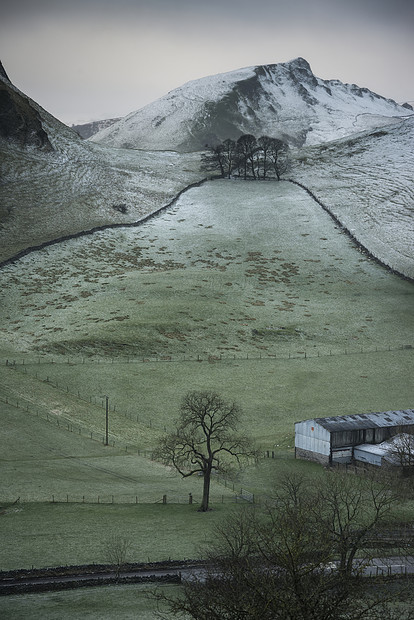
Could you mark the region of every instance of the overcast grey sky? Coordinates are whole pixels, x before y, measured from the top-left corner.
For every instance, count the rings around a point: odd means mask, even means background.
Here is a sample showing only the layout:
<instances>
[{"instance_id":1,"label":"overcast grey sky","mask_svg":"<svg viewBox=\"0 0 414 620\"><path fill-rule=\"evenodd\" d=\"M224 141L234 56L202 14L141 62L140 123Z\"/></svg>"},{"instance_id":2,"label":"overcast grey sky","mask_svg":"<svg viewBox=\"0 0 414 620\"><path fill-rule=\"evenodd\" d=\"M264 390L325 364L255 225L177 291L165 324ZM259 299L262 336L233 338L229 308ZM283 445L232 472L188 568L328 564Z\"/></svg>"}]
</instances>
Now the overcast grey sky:
<instances>
[{"instance_id":1,"label":"overcast grey sky","mask_svg":"<svg viewBox=\"0 0 414 620\"><path fill-rule=\"evenodd\" d=\"M414 100L414 0L3 0L0 21L0 58L13 83L59 119L69 124L124 115L141 107L192 79L253 65L284 62L302 55L318 77L354 83L401 102Z\"/></svg>"}]
</instances>

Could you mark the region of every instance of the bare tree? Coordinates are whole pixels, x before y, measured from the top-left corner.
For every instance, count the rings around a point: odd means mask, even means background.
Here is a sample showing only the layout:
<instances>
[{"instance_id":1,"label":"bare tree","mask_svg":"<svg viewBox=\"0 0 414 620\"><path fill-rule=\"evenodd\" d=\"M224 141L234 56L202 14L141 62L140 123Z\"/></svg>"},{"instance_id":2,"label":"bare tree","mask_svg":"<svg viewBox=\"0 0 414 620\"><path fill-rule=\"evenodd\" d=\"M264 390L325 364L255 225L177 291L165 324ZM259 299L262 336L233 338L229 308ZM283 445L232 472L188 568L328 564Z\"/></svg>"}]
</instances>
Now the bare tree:
<instances>
[{"instance_id":1,"label":"bare tree","mask_svg":"<svg viewBox=\"0 0 414 620\"><path fill-rule=\"evenodd\" d=\"M128 553L131 546L131 540L113 533L105 542L105 556L109 564L113 565L118 580L121 571L126 562Z\"/></svg>"},{"instance_id":2,"label":"bare tree","mask_svg":"<svg viewBox=\"0 0 414 620\"><path fill-rule=\"evenodd\" d=\"M212 172L215 171L219 171L221 176L230 178L233 171L236 165L236 141L229 139L227 139L222 142L210 147L207 153L203 153L201 160L201 165L204 170Z\"/></svg>"},{"instance_id":3,"label":"bare tree","mask_svg":"<svg viewBox=\"0 0 414 620\"><path fill-rule=\"evenodd\" d=\"M352 493L347 482L345 493L339 493L339 488L344 479L341 475L334 485L329 478L318 486L305 479L291 476L284 479L273 501L263 511L254 506L237 513L216 531L214 541L206 554L206 570L202 577L183 582L183 596L174 598L160 597L168 601L170 616L186 614L197 620L327 620L373 620L397 618L401 620L410 618L409 606L395 611L386 603L398 600L402 592L413 601L413 594L398 580L389 587L389 578L366 580L360 576L362 561L355 562L353 570L341 570L342 539L349 547L349 558L357 544L362 558L366 557L366 538L337 535L339 530L358 531L363 526L366 535L384 517L388 504L382 491L370 483L358 485L356 492ZM332 502L322 504L331 491L335 494ZM341 527L337 526L339 512ZM331 531L325 528L331 523Z\"/></svg>"},{"instance_id":4,"label":"bare tree","mask_svg":"<svg viewBox=\"0 0 414 620\"><path fill-rule=\"evenodd\" d=\"M382 482L374 477L363 478L356 476L352 477L346 475L329 475L318 491L317 510L318 518L321 518L326 535L330 537L332 544L339 559L338 567L340 572L349 576L355 574L355 559L358 553L365 545L367 538L385 518L396 501L396 496L390 490L386 481ZM358 564L358 570L363 570L365 566L364 561ZM372 559L365 549L365 562ZM319 506L324 506L323 512Z\"/></svg>"},{"instance_id":5,"label":"bare tree","mask_svg":"<svg viewBox=\"0 0 414 620\"><path fill-rule=\"evenodd\" d=\"M219 171L222 177L226 176L225 175L225 156L223 144L219 142L219 144L209 147L209 150L201 155L201 168L208 172L214 172Z\"/></svg>"},{"instance_id":6,"label":"bare tree","mask_svg":"<svg viewBox=\"0 0 414 620\"><path fill-rule=\"evenodd\" d=\"M256 179L255 162L255 155L257 151L257 142L255 136L248 134L243 134L237 141L237 152L240 164L240 167L243 172L243 176L246 181L247 178L248 170L250 167L251 173L253 178Z\"/></svg>"},{"instance_id":7,"label":"bare tree","mask_svg":"<svg viewBox=\"0 0 414 620\"><path fill-rule=\"evenodd\" d=\"M236 165L236 142L231 139L227 139L222 143L222 147L224 156L224 164L226 176L230 178L233 171Z\"/></svg>"},{"instance_id":8,"label":"bare tree","mask_svg":"<svg viewBox=\"0 0 414 620\"><path fill-rule=\"evenodd\" d=\"M235 462L240 465L242 461L257 456L251 442L246 436L238 434L237 430L240 424L241 410L237 403L224 401L217 393L209 391L190 392L184 397L174 431L162 439L155 455L165 463L173 465L184 478L198 473L202 475L204 480L202 502L199 510L205 513L209 508L209 500L211 476L213 472L224 473L229 472Z\"/></svg>"},{"instance_id":9,"label":"bare tree","mask_svg":"<svg viewBox=\"0 0 414 620\"><path fill-rule=\"evenodd\" d=\"M288 159L287 155L288 151L288 145L279 139L273 138L270 143L268 151L272 167L278 181L280 181L281 175L287 171L288 167Z\"/></svg>"},{"instance_id":10,"label":"bare tree","mask_svg":"<svg viewBox=\"0 0 414 620\"><path fill-rule=\"evenodd\" d=\"M414 435L407 433L402 433L392 438L390 442L390 447L388 451L388 455L391 461L404 469L405 474L414 472Z\"/></svg>"},{"instance_id":11,"label":"bare tree","mask_svg":"<svg viewBox=\"0 0 414 620\"><path fill-rule=\"evenodd\" d=\"M260 150L262 174L262 178L265 179L271 163L269 157L273 141L273 139L268 136L261 136L258 140L258 146Z\"/></svg>"}]
</instances>

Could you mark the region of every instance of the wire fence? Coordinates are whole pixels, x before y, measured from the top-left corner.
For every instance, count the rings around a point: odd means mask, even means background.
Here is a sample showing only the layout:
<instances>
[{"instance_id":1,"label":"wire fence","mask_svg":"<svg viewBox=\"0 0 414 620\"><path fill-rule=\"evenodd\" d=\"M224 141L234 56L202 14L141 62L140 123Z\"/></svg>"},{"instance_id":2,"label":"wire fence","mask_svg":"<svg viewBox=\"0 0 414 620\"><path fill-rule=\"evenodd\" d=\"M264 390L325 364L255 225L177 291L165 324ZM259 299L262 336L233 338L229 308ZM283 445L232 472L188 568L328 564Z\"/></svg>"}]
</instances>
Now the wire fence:
<instances>
[{"instance_id":1,"label":"wire fence","mask_svg":"<svg viewBox=\"0 0 414 620\"><path fill-rule=\"evenodd\" d=\"M42 405L34 406L32 402L22 397L16 398L0 395L0 402L19 409L28 414L55 425L60 429L125 452L151 460L155 460L153 451L140 448L135 445L127 445L117 438L112 438L110 434L108 444L106 444L106 434L93 431L49 411ZM121 504L156 503L173 504L200 503L202 499L190 494L189 496L165 495L154 497L134 495L129 496L113 494L89 495L61 494L41 496L37 492L33 495L27 496L16 493L11 497L2 496L2 502L13 502L17 494L21 502L34 502L104 504ZM236 482L221 475L213 474L212 481L222 486L227 490L225 494L212 491L210 495L212 503L258 503L259 498L245 489L239 489ZM275 452L264 451L260 455L265 458L275 458Z\"/></svg>"},{"instance_id":2,"label":"wire fence","mask_svg":"<svg viewBox=\"0 0 414 620\"><path fill-rule=\"evenodd\" d=\"M90 494L86 495L73 493L64 493L47 494L19 494L17 501L15 498L18 493L16 493L12 496L2 494L0 513L5 512L19 511L19 504L32 503L71 504L100 505L104 506L113 505L131 505L166 504L196 505L201 504L201 495L193 494L184 495L168 494L159 494L155 496L146 494L126 495L108 494ZM209 502L211 504L233 504L249 502L251 500L245 500L239 493L231 494L221 494L217 492L211 492Z\"/></svg>"},{"instance_id":3,"label":"wire fence","mask_svg":"<svg viewBox=\"0 0 414 620\"><path fill-rule=\"evenodd\" d=\"M44 405L39 404L35 404L30 400L21 396L17 397L4 395L0 395L0 402L24 411L29 414L55 425L60 429L64 430L110 447L150 459L153 460L153 452L133 444L128 444L120 438L115 437L108 433L108 443L105 442L107 438L105 432L98 432L86 427L75 421L66 418L62 415L54 413Z\"/></svg>"},{"instance_id":4,"label":"wire fence","mask_svg":"<svg viewBox=\"0 0 414 620\"><path fill-rule=\"evenodd\" d=\"M171 355L149 356L136 356L130 357L126 356L112 357L103 356L95 357L75 356L65 355L54 357L45 355L34 358L8 359L3 359L2 364L8 366L68 364L68 365L91 364L103 365L112 364L184 363L199 363L203 362L212 363L231 361L246 361L302 359L309 359L347 355L370 354L381 352L385 352L409 350L414 350L414 344L393 343L388 345L362 346L351 346L338 349L328 348L319 349L315 347L311 349L304 349L287 352L258 351L211 354L206 353L178 356Z\"/></svg>"},{"instance_id":5,"label":"wire fence","mask_svg":"<svg viewBox=\"0 0 414 620\"><path fill-rule=\"evenodd\" d=\"M213 356L181 357L165 356L150 358L133 358L91 359L67 357L63 358L44 358L13 360L5 359L2 364L11 369L28 374L43 382L90 405L96 406L102 409L106 407L105 397L82 394L80 390L71 388L48 375L46 366L64 364L76 365L83 364L121 364L199 362L217 363L236 360L240 362L250 360L257 361L285 359L307 359L338 355L347 355L370 354L382 352L414 350L414 346L410 344L395 344L382 348L377 346L373 347L357 347L333 351L307 350L281 355L260 353L228 356ZM10 397L9 402L15 406L22 408L55 423L59 426L80 435L86 436L95 441L106 443L105 434L84 427L79 423L61 415L57 416L45 407L36 404L20 396L15 398ZM119 406L111 400L108 405L109 411L123 417L131 422L146 428L155 430L159 432L167 432L166 424L160 422L146 415L137 413L136 409L128 410ZM119 437L110 436L108 443L113 447L121 448L127 451L136 451L144 456L152 457L149 451L142 450L136 445L126 445ZM0 401L8 403L7 397L0 397Z\"/></svg>"}]
</instances>

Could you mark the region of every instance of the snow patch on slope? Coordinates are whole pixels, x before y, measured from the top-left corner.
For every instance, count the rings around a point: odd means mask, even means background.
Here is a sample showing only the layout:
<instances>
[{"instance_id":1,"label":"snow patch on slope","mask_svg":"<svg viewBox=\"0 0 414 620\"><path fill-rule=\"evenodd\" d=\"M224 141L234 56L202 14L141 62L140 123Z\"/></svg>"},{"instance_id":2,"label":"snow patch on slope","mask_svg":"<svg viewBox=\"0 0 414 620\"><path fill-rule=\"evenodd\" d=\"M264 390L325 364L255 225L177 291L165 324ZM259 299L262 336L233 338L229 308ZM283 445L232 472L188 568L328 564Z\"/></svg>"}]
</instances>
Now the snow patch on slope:
<instances>
[{"instance_id":1,"label":"snow patch on slope","mask_svg":"<svg viewBox=\"0 0 414 620\"><path fill-rule=\"evenodd\" d=\"M133 112L117 123L93 136L90 140L119 148L132 148L187 151L204 149L205 145L229 138L236 138L243 133L252 133L257 136L265 134L284 139L297 146L305 144L310 145L328 141L392 121L393 117L407 116L411 113L394 102L355 85L344 84L337 80L323 80L314 76L308 63L301 57L290 62L242 69L191 81L138 111Z\"/></svg>"},{"instance_id":2,"label":"snow patch on slope","mask_svg":"<svg viewBox=\"0 0 414 620\"><path fill-rule=\"evenodd\" d=\"M410 278L414 278L414 124L413 117L376 130L357 135L350 139L339 140L322 146L308 148L296 153L292 177L310 189L373 255L392 268Z\"/></svg>"}]
</instances>

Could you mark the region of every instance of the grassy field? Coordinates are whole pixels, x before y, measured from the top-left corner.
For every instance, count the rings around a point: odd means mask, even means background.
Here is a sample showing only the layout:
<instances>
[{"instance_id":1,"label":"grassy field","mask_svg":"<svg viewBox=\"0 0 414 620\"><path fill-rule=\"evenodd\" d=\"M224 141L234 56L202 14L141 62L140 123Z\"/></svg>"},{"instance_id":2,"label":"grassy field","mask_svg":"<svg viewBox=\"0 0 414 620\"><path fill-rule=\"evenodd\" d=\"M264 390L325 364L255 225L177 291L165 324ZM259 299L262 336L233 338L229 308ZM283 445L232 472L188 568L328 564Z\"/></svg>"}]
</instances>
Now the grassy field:
<instances>
[{"instance_id":1,"label":"grassy field","mask_svg":"<svg viewBox=\"0 0 414 620\"><path fill-rule=\"evenodd\" d=\"M215 508L208 516L208 524L203 514L197 511L194 506L171 504L108 505L86 504L49 504L33 502L12 507L2 515L1 532L2 537L1 566L8 569L66 565L110 562L105 550L106 543L113 532L127 539L131 544L127 559L134 562L150 562L172 559L192 559L198 557L201 545L212 537L215 525L238 507L230 504L213 504Z\"/></svg>"},{"instance_id":2,"label":"grassy field","mask_svg":"<svg viewBox=\"0 0 414 620\"><path fill-rule=\"evenodd\" d=\"M194 557L201 541L213 536L215 524L242 505L233 500L241 486L260 496L270 493L281 473L291 469L321 475L321 467L293 459L294 422L311 417L413 407L413 284L398 278L362 255L305 192L286 183L253 184L222 181L189 191L172 209L138 229L100 233L92 238L72 241L32 255L2 270L0 300L0 416L4 440L0 464L0 532L3 542L0 569L104 561L102 541L115 529L133 539L131 561ZM212 389L240 403L244 412L243 426L263 451L275 455L241 471L233 481L212 483L213 512L202 516L195 510L201 488L201 479L184 480L150 458L159 435L170 428L184 394L191 389ZM105 396L109 396L109 447L102 444L105 428ZM69 599L44 597L53 605ZM81 605L82 593L66 604ZM170 500L166 506L159 503L165 493ZM15 613L24 613L25 598ZM196 505L187 504L190 491ZM20 503L10 506L20 496Z\"/></svg>"},{"instance_id":3,"label":"grassy field","mask_svg":"<svg viewBox=\"0 0 414 620\"><path fill-rule=\"evenodd\" d=\"M59 364L25 364L14 369L2 367L0 377L8 386L11 402L18 401L24 407L30 393L32 397L28 407L45 413L49 402L50 418L67 420L102 437L104 430L104 393L110 396L110 435L116 446L132 445L143 450L151 449L160 433L171 428L171 421L177 414L182 397L188 389L213 389L240 403L244 411L244 427L256 440L263 450L293 447L294 422L311 417L358 412L362 413L397 408L409 408L412 404L413 350L400 350L294 358L273 358L175 362L100 363L92 362L77 365Z\"/></svg>"},{"instance_id":4,"label":"grassy field","mask_svg":"<svg viewBox=\"0 0 414 620\"><path fill-rule=\"evenodd\" d=\"M324 352L351 347L383 347L411 344L413 284L397 278L363 256L304 191L287 183L258 184L220 181L190 191L182 197L176 207L136 230L108 231L97 234L91 239L74 240L29 256L2 271L1 305L2 309L1 348L4 357L27 357L59 355L85 357L187 357L247 354L289 354L308 350Z\"/></svg>"},{"instance_id":5,"label":"grassy field","mask_svg":"<svg viewBox=\"0 0 414 620\"><path fill-rule=\"evenodd\" d=\"M87 620L112 620L116 617L125 620L154 620L159 617L156 612L157 604L147 596L153 590L153 586L135 585L78 589L72 591L0 597L0 615L9 620L50 620L71 618L72 620L80 618ZM172 594L177 591L177 587L171 586L163 586L162 590Z\"/></svg>"}]
</instances>

